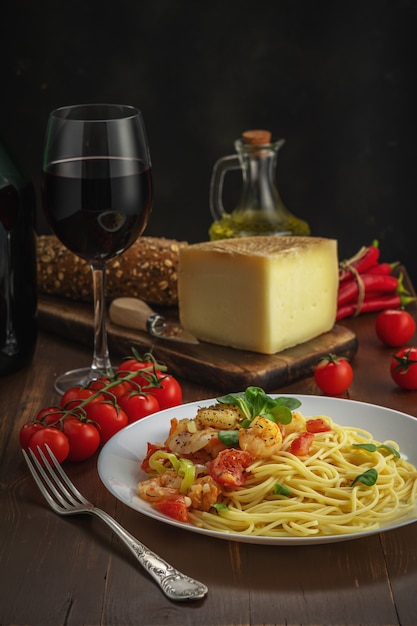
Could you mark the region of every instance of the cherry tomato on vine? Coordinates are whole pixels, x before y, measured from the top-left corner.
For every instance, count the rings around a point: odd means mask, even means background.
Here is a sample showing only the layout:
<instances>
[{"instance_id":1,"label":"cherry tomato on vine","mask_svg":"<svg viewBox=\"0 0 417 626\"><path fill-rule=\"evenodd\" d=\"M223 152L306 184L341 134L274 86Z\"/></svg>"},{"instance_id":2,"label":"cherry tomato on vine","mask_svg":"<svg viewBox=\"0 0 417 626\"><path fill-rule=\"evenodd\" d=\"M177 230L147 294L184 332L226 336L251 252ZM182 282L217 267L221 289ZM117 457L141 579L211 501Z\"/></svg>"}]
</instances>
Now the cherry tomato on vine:
<instances>
[{"instance_id":1,"label":"cherry tomato on vine","mask_svg":"<svg viewBox=\"0 0 417 626\"><path fill-rule=\"evenodd\" d=\"M143 367L145 367L144 362L141 361L135 358L131 357L131 358L124 359L117 368L116 373L126 373L131 371L135 371L142 368Z\"/></svg>"},{"instance_id":2,"label":"cherry tomato on vine","mask_svg":"<svg viewBox=\"0 0 417 626\"><path fill-rule=\"evenodd\" d=\"M117 385L111 387L111 388L107 393L111 394L118 399L126 393L137 388L136 387L135 385L129 381L125 381L121 380Z\"/></svg>"},{"instance_id":3,"label":"cherry tomato on vine","mask_svg":"<svg viewBox=\"0 0 417 626\"><path fill-rule=\"evenodd\" d=\"M63 416L64 412L62 408L55 406L50 406L44 408L39 411L35 419L40 422L44 425L50 425L54 424Z\"/></svg>"},{"instance_id":4,"label":"cherry tomato on vine","mask_svg":"<svg viewBox=\"0 0 417 626\"><path fill-rule=\"evenodd\" d=\"M176 406L182 403L182 389L178 381L171 375L158 371L156 375L157 379L157 386L151 387L148 390L151 394L155 396L158 401L161 410L175 406Z\"/></svg>"},{"instance_id":5,"label":"cherry tomato on vine","mask_svg":"<svg viewBox=\"0 0 417 626\"><path fill-rule=\"evenodd\" d=\"M120 397L118 401L120 406L125 412L127 414L129 423L134 422L158 411L160 407L158 401L154 395L150 393L144 393L136 391L128 391L127 393Z\"/></svg>"},{"instance_id":6,"label":"cherry tomato on vine","mask_svg":"<svg viewBox=\"0 0 417 626\"><path fill-rule=\"evenodd\" d=\"M96 391L101 390L105 386L111 382L110 378L106 376L102 376L92 381L88 384L88 388L93 390Z\"/></svg>"},{"instance_id":7,"label":"cherry tomato on vine","mask_svg":"<svg viewBox=\"0 0 417 626\"><path fill-rule=\"evenodd\" d=\"M403 347L393 355L390 367L390 371L392 378L397 385L404 389L413 390L417 389L417 347Z\"/></svg>"},{"instance_id":8,"label":"cherry tomato on vine","mask_svg":"<svg viewBox=\"0 0 417 626\"><path fill-rule=\"evenodd\" d=\"M63 431L69 440L70 450L67 459L70 461L82 461L87 459L93 455L97 450L100 444L100 434L98 429L93 423L80 420L76 417L69 415L63 421Z\"/></svg>"},{"instance_id":9,"label":"cherry tomato on vine","mask_svg":"<svg viewBox=\"0 0 417 626\"><path fill-rule=\"evenodd\" d=\"M416 323L412 315L408 311L397 309L386 309L378 314L375 323L375 328L378 338L386 345L392 347L399 347L404 345L411 340L416 330Z\"/></svg>"},{"instance_id":10,"label":"cherry tomato on vine","mask_svg":"<svg viewBox=\"0 0 417 626\"><path fill-rule=\"evenodd\" d=\"M74 386L66 391L61 398L60 402L60 406L66 409L66 410L77 406L86 399L90 398L97 393L97 390L84 387L80 386ZM90 400L89 405L100 402L104 399L103 395L99 394L96 398Z\"/></svg>"},{"instance_id":11,"label":"cherry tomato on vine","mask_svg":"<svg viewBox=\"0 0 417 626\"><path fill-rule=\"evenodd\" d=\"M123 361L117 368L116 373L122 375L134 371L139 371L148 367L150 374L156 366L155 361L150 358L143 361L135 358L130 358Z\"/></svg>"},{"instance_id":12,"label":"cherry tomato on vine","mask_svg":"<svg viewBox=\"0 0 417 626\"><path fill-rule=\"evenodd\" d=\"M59 463L61 463L67 458L70 451L70 446L68 438L62 431L54 427L42 427L34 433L30 439L28 448L32 450L37 458L42 462L38 449L39 447L43 452L48 459L48 452L45 446L48 446L56 458Z\"/></svg>"},{"instance_id":13,"label":"cherry tomato on vine","mask_svg":"<svg viewBox=\"0 0 417 626\"><path fill-rule=\"evenodd\" d=\"M325 393L329 395L339 395L346 391L352 383L353 377L353 370L348 360L342 357L339 357L333 354L330 354L322 359L316 367L314 373L314 379L319 388Z\"/></svg>"},{"instance_id":14,"label":"cherry tomato on vine","mask_svg":"<svg viewBox=\"0 0 417 626\"><path fill-rule=\"evenodd\" d=\"M128 425L128 418L124 410L108 400L103 400L100 402L86 405L85 407L88 419L98 424L98 428L100 435L100 439L101 445L105 443L117 432Z\"/></svg>"},{"instance_id":15,"label":"cherry tomato on vine","mask_svg":"<svg viewBox=\"0 0 417 626\"><path fill-rule=\"evenodd\" d=\"M35 432L44 428L44 427L40 421L36 421L34 422L25 424L20 430L19 435L19 440L21 448L25 450L29 449L29 443L31 439Z\"/></svg>"},{"instance_id":16,"label":"cherry tomato on vine","mask_svg":"<svg viewBox=\"0 0 417 626\"><path fill-rule=\"evenodd\" d=\"M78 385L72 387L65 391L60 400L60 406L63 407L70 401L77 400L79 399L79 395L83 387Z\"/></svg>"},{"instance_id":17,"label":"cherry tomato on vine","mask_svg":"<svg viewBox=\"0 0 417 626\"><path fill-rule=\"evenodd\" d=\"M107 399L112 397L117 399L123 395L127 392L135 388L135 385L129 381L125 380L121 380L118 382L103 378L99 378L91 383L89 388L96 391L102 389L106 385L112 383L112 386L107 390L103 392L103 396Z\"/></svg>"}]
</instances>

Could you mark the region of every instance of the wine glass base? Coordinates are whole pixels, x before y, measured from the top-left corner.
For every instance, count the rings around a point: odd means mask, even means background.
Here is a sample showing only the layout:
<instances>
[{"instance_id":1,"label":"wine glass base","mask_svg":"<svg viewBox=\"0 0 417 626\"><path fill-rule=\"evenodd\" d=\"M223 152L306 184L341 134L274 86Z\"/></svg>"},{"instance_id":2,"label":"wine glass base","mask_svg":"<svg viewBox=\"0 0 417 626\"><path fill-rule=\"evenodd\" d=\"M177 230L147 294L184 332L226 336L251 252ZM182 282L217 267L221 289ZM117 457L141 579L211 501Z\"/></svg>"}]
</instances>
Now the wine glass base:
<instances>
[{"instance_id":1,"label":"wine glass base","mask_svg":"<svg viewBox=\"0 0 417 626\"><path fill-rule=\"evenodd\" d=\"M63 395L65 391L74 386L86 386L91 381L96 379L100 376L100 372L95 372L90 367L86 367L68 371L56 378L54 385L55 390L58 394Z\"/></svg>"}]
</instances>

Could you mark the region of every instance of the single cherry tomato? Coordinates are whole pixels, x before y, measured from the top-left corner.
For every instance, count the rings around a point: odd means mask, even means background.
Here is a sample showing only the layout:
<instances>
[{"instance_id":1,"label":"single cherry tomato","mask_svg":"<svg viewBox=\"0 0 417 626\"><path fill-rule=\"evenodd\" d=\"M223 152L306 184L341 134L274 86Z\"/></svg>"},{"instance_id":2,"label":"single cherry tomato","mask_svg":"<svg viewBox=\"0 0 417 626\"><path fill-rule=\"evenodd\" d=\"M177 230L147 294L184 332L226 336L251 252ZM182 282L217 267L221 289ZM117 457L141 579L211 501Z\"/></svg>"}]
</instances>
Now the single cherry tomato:
<instances>
[{"instance_id":1,"label":"single cherry tomato","mask_svg":"<svg viewBox=\"0 0 417 626\"><path fill-rule=\"evenodd\" d=\"M244 484L246 479L245 469L251 464L252 460L251 455L246 451L231 448L227 448L219 453L209 466L209 472L212 478L219 484L232 487L236 486L240 486Z\"/></svg>"},{"instance_id":2,"label":"single cherry tomato","mask_svg":"<svg viewBox=\"0 0 417 626\"><path fill-rule=\"evenodd\" d=\"M92 381L88 384L88 388L96 391L101 390L105 386L111 382L110 378L106 376L100 376L100 377Z\"/></svg>"},{"instance_id":3,"label":"single cherry tomato","mask_svg":"<svg viewBox=\"0 0 417 626\"><path fill-rule=\"evenodd\" d=\"M118 399L119 406L124 410L128 417L129 423L132 423L158 411L160 407L158 401L154 395L149 393L144 393L136 391L129 391Z\"/></svg>"},{"instance_id":4,"label":"single cherry tomato","mask_svg":"<svg viewBox=\"0 0 417 626\"><path fill-rule=\"evenodd\" d=\"M164 514L178 521L183 522L189 522L189 510L186 504L185 496L178 495L163 501L154 503L154 507L163 514Z\"/></svg>"},{"instance_id":5,"label":"single cherry tomato","mask_svg":"<svg viewBox=\"0 0 417 626\"><path fill-rule=\"evenodd\" d=\"M155 385L147 389L151 394L155 396L158 401L161 410L182 404L182 389L176 378L171 375L158 371L155 377L156 378ZM152 385L152 378L151 383Z\"/></svg>"},{"instance_id":6,"label":"single cherry tomato","mask_svg":"<svg viewBox=\"0 0 417 626\"><path fill-rule=\"evenodd\" d=\"M63 407L70 401L74 400L78 400L80 392L83 387L78 385L72 387L65 391L60 400L60 406Z\"/></svg>"},{"instance_id":7,"label":"single cherry tomato","mask_svg":"<svg viewBox=\"0 0 417 626\"><path fill-rule=\"evenodd\" d=\"M117 400L126 393L133 390L137 389L136 385L129 381L120 380L117 384L113 385L105 394L114 396Z\"/></svg>"},{"instance_id":8,"label":"single cherry tomato","mask_svg":"<svg viewBox=\"0 0 417 626\"><path fill-rule=\"evenodd\" d=\"M70 461L84 461L93 455L97 450L100 444L100 434L98 429L93 423L81 420L70 415L63 420L63 431L69 440L70 450L67 459Z\"/></svg>"},{"instance_id":9,"label":"single cherry tomato","mask_svg":"<svg viewBox=\"0 0 417 626\"><path fill-rule=\"evenodd\" d=\"M116 398L116 400L121 396L131 390L137 388L135 384L127 380L119 379L121 380L116 379L112 380L108 378L101 377L90 383L89 388L96 391L101 390L106 386L110 385L109 389L103 390L103 397L106 399L112 399Z\"/></svg>"},{"instance_id":10,"label":"single cherry tomato","mask_svg":"<svg viewBox=\"0 0 417 626\"><path fill-rule=\"evenodd\" d=\"M100 402L105 398L102 394L98 394L95 398L91 397L97 393L97 390L79 386L76 386L69 389L65 392L61 398L60 403L61 407L67 410L71 409L79 405L86 400L90 398L88 405Z\"/></svg>"},{"instance_id":11,"label":"single cherry tomato","mask_svg":"<svg viewBox=\"0 0 417 626\"><path fill-rule=\"evenodd\" d=\"M410 390L417 390L417 347L403 347L393 355L390 367L390 372L394 382L402 388Z\"/></svg>"},{"instance_id":12,"label":"single cherry tomato","mask_svg":"<svg viewBox=\"0 0 417 626\"><path fill-rule=\"evenodd\" d=\"M138 370L138 375L131 379L132 383L136 384L136 389L139 385L140 388L148 388L152 384L151 381L156 377L157 373L161 370L156 370L154 366L150 370L150 364L146 368L142 368Z\"/></svg>"},{"instance_id":13,"label":"single cherry tomato","mask_svg":"<svg viewBox=\"0 0 417 626\"><path fill-rule=\"evenodd\" d=\"M117 369L117 375L122 376L128 373L137 371L138 375L130 379L137 389L137 386L148 389L153 383L152 381L158 381L157 377L161 372L156 361L151 356L142 360L131 358L126 360L121 363Z\"/></svg>"},{"instance_id":14,"label":"single cherry tomato","mask_svg":"<svg viewBox=\"0 0 417 626\"><path fill-rule=\"evenodd\" d=\"M314 439L314 434L310 432L304 432L295 438L291 443L290 448L290 452L296 456L306 456L309 452Z\"/></svg>"},{"instance_id":15,"label":"single cherry tomato","mask_svg":"<svg viewBox=\"0 0 417 626\"><path fill-rule=\"evenodd\" d=\"M59 420L64 414L64 412L62 408L55 406L51 406L43 408L39 411L35 419L40 422L44 425L51 425L56 424Z\"/></svg>"},{"instance_id":16,"label":"single cherry tomato","mask_svg":"<svg viewBox=\"0 0 417 626\"><path fill-rule=\"evenodd\" d=\"M27 450L29 447L29 443L34 433L44 428L43 424L39 421L34 421L26 424L20 429L19 436L20 445L22 449Z\"/></svg>"},{"instance_id":17,"label":"single cherry tomato","mask_svg":"<svg viewBox=\"0 0 417 626\"><path fill-rule=\"evenodd\" d=\"M378 314L375 323L375 328L378 338L386 345L392 347L398 347L403 346L409 342L414 335L416 328L416 323L412 315L408 311L397 309L386 309Z\"/></svg>"},{"instance_id":18,"label":"single cherry tomato","mask_svg":"<svg viewBox=\"0 0 417 626\"><path fill-rule=\"evenodd\" d=\"M34 433L30 439L28 447L32 450L39 460L42 462L38 449L39 447L45 455L48 460L49 458L48 451L46 447L47 445L56 458L59 463L61 463L67 458L70 451L70 445L67 437L60 429L53 427L43 427Z\"/></svg>"},{"instance_id":19,"label":"single cherry tomato","mask_svg":"<svg viewBox=\"0 0 417 626\"><path fill-rule=\"evenodd\" d=\"M116 400L121 396L129 391L138 388L135 384L127 380L119 379L121 380L116 379L112 380L109 378L101 377L90 383L89 388L96 391L101 390L106 386L110 385L109 389L103 391L103 397L106 399L112 399L116 398Z\"/></svg>"},{"instance_id":20,"label":"single cherry tomato","mask_svg":"<svg viewBox=\"0 0 417 626\"><path fill-rule=\"evenodd\" d=\"M108 400L103 400L100 402L86 405L86 411L88 419L98 424L98 428L100 435L100 443L104 444L117 432L128 425L128 417L123 409Z\"/></svg>"},{"instance_id":21,"label":"single cherry tomato","mask_svg":"<svg viewBox=\"0 0 417 626\"><path fill-rule=\"evenodd\" d=\"M338 357L334 354L330 354L319 362L314 372L314 379L319 388L325 393L329 395L337 395L341 394L347 390L351 384L353 379L353 370L348 360L342 357Z\"/></svg>"},{"instance_id":22,"label":"single cherry tomato","mask_svg":"<svg viewBox=\"0 0 417 626\"><path fill-rule=\"evenodd\" d=\"M315 419L310 419L306 421L306 430L310 433L314 433L327 432L331 430L331 426L325 419L321 418L313 418Z\"/></svg>"},{"instance_id":23,"label":"single cherry tomato","mask_svg":"<svg viewBox=\"0 0 417 626\"><path fill-rule=\"evenodd\" d=\"M123 361L118 367L116 371L116 375L122 376L127 373L134 371L139 371L143 369L147 368L151 374L155 368L156 370L156 365L155 361L150 358L149 359L141 360L134 358L130 358Z\"/></svg>"},{"instance_id":24,"label":"single cherry tomato","mask_svg":"<svg viewBox=\"0 0 417 626\"><path fill-rule=\"evenodd\" d=\"M131 371L135 371L139 369L145 365L142 365L143 362L138 360L138 359L131 357L128 358L123 360L117 368L116 373L127 373Z\"/></svg>"}]
</instances>

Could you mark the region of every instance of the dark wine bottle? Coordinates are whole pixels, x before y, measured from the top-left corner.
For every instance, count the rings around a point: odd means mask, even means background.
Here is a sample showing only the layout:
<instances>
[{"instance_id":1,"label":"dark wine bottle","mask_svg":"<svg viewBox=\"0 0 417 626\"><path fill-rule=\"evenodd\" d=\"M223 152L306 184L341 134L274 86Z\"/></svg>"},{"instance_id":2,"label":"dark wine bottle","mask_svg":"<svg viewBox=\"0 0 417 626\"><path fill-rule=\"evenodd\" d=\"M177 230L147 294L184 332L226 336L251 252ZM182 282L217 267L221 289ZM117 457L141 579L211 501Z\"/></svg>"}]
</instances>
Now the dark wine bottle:
<instances>
[{"instance_id":1,"label":"dark wine bottle","mask_svg":"<svg viewBox=\"0 0 417 626\"><path fill-rule=\"evenodd\" d=\"M20 369L30 363L35 349L37 336L37 293L35 215L36 209L36 196L32 182L26 177L0 138L0 376L4 376Z\"/></svg>"}]
</instances>

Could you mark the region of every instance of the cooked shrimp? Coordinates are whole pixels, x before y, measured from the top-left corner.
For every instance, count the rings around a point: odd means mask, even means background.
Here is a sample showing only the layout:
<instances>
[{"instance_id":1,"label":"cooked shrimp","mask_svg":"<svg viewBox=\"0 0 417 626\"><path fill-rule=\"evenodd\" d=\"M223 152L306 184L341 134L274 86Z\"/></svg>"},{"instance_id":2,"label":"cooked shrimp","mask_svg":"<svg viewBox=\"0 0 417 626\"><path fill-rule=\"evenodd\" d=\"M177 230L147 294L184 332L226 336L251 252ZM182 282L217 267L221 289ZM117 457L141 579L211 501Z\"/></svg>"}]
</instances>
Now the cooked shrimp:
<instances>
[{"instance_id":1,"label":"cooked shrimp","mask_svg":"<svg viewBox=\"0 0 417 626\"><path fill-rule=\"evenodd\" d=\"M178 420L175 418L171 420L171 426L169 434L164 444L169 450L180 455L187 456L194 455L204 450L207 454L207 460L213 459L224 446L218 439L218 429L213 427L209 427L197 429L198 425L201 427L201 423L197 424L196 420L191 420L186 418ZM222 425L226 428L225 421Z\"/></svg>"},{"instance_id":2,"label":"cooked shrimp","mask_svg":"<svg viewBox=\"0 0 417 626\"><path fill-rule=\"evenodd\" d=\"M198 408L197 415L194 420L198 429L203 429L209 427L219 429L232 429L236 427L239 420L242 419L243 415L237 406L224 404L220 404L207 407Z\"/></svg>"},{"instance_id":3,"label":"cooked shrimp","mask_svg":"<svg viewBox=\"0 0 417 626\"><path fill-rule=\"evenodd\" d=\"M182 480L174 470L166 470L163 474L138 483L138 496L149 502L159 502L165 500L178 494Z\"/></svg>"},{"instance_id":4,"label":"cooked shrimp","mask_svg":"<svg viewBox=\"0 0 417 626\"><path fill-rule=\"evenodd\" d=\"M292 421L284 426L283 431L284 429L284 437L291 433L304 431L305 429L306 420L300 412L294 411L292 415Z\"/></svg>"},{"instance_id":5,"label":"cooked shrimp","mask_svg":"<svg viewBox=\"0 0 417 626\"><path fill-rule=\"evenodd\" d=\"M239 444L241 449L249 452L253 458L267 458L279 452L282 446L282 434L278 425L274 422L263 417L258 416L254 418L251 424L248 428L241 428L239 431Z\"/></svg>"},{"instance_id":6,"label":"cooked shrimp","mask_svg":"<svg viewBox=\"0 0 417 626\"><path fill-rule=\"evenodd\" d=\"M215 438L217 441L218 431L214 429L207 429L191 433L187 431L176 431L169 436L165 442L165 446L169 448L170 451L183 456L193 454L208 446Z\"/></svg>"},{"instance_id":7,"label":"cooked shrimp","mask_svg":"<svg viewBox=\"0 0 417 626\"><path fill-rule=\"evenodd\" d=\"M169 436L173 435L174 433L181 432L186 432L195 433L197 429L196 425L194 420L188 418L184 418L179 420L176 418L172 418L170 423L170 427Z\"/></svg>"},{"instance_id":8,"label":"cooked shrimp","mask_svg":"<svg viewBox=\"0 0 417 626\"><path fill-rule=\"evenodd\" d=\"M218 496L221 492L219 485L214 481L212 477L208 475L197 479L190 488L187 494L191 501L191 507L198 510L205 511L209 511L210 507L217 501Z\"/></svg>"}]
</instances>

